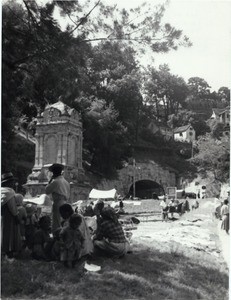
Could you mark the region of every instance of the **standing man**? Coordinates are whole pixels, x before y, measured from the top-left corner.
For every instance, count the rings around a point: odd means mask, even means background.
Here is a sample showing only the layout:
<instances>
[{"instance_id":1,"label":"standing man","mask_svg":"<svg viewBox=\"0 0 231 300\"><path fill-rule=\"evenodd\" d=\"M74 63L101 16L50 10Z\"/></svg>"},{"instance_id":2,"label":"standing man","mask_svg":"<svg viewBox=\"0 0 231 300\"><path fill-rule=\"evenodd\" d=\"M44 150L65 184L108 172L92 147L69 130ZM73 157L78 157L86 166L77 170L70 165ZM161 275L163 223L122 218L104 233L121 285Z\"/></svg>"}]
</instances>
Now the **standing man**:
<instances>
[{"instance_id":1,"label":"standing man","mask_svg":"<svg viewBox=\"0 0 231 300\"><path fill-rule=\"evenodd\" d=\"M164 196L164 199L160 202L160 206L162 210L162 222L165 221L169 220L168 219L168 206L166 202L166 198Z\"/></svg>"},{"instance_id":2,"label":"standing man","mask_svg":"<svg viewBox=\"0 0 231 300\"><path fill-rule=\"evenodd\" d=\"M60 206L67 202L70 197L70 185L65 179L62 174L64 167L62 164L54 163L53 165L49 167L49 172L50 170L53 174L53 175L49 181L48 184L45 189L46 193L47 194L51 194L52 196L53 203L52 210L52 232L54 232L57 228L61 227L61 218L60 214L59 209Z\"/></svg>"}]
</instances>

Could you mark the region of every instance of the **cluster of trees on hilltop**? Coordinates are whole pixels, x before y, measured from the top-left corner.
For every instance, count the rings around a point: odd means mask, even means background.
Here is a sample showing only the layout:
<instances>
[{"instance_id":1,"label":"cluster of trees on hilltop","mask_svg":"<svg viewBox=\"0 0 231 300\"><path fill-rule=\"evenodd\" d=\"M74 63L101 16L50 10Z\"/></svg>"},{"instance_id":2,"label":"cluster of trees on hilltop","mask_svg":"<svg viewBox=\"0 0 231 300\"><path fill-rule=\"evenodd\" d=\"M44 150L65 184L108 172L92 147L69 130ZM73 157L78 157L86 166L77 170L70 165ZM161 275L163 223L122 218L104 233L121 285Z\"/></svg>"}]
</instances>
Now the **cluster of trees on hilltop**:
<instances>
[{"instance_id":1,"label":"cluster of trees on hilltop","mask_svg":"<svg viewBox=\"0 0 231 300\"><path fill-rule=\"evenodd\" d=\"M104 5L100 0L94 3L90 1L81 4L77 1L50 1L45 4L29 0L16 1L12 0L5 3L2 8L2 156L2 170L9 170L14 162L14 126L20 124L28 128L35 123L38 111L44 110L45 106L60 99L68 105L78 110L82 115L84 132L84 159L88 161L91 169L107 177L114 175L116 171L130 155L131 145L146 137L149 143L155 142L146 125L154 118L159 119L173 127L183 125L189 122L202 134L209 130L205 123L210 107L225 107L229 101L229 89L224 87L215 92L211 93L208 85L204 79L193 77L186 83L182 78L172 74L166 65L156 68L150 67L141 71L138 58L148 48L154 52L165 52L176 50L180 46L191 46L189 39L183 35L182 31L161 22L166 8L164 4L151 8L147 5L129 10ZM55 17L54 11L70 21L63 30Z\"/></svg>"},{"instance_id":2,"label":"cluster of trees on hilltop","mask_svg":"<svg viewBox=\"0 0 231 300\"><path fill-rule=\"evenodd\" d=\"M229 139L223 136L218 139L214 138L210 132L205 135L200 137L197 142L197 147L198 153L191 160L192 165L196 166L197 170L203 178L210 178L211 181L229 182L230 176L230 143Z\"/></svg>"}]
</instances>

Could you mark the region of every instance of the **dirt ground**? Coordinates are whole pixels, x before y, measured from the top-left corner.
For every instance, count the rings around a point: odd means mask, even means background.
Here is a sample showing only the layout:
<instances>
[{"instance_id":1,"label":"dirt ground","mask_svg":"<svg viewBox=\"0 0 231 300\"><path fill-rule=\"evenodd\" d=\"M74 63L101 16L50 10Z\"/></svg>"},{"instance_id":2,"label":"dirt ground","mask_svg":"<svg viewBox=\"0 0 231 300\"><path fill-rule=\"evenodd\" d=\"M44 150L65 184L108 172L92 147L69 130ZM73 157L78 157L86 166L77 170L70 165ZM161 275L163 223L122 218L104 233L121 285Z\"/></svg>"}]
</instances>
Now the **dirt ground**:
<instances>
[{"instance_id":1,"label":"dirt ground","mask_svg":"<svg viewBox=\"0 0 231 300\"><path fill-rule=\"evenodd\" d=\"M200 202L200 207L181 216L174 214L174 221L170 220L162 222L160 215L143 217L140 217L141 221L137 229L133 231L132 241L138 243L142 243L150 247L153 247L159 250L166 251L172 251L177 249L178 247L191 248L211 254L215 258L226 263L229 269L230 261L230 247L229 243L230 241L229 236L225 231L220 229L221 221L216 220L213 216L214 207L216 207L215 199L207 199Z\"/></svg>"}]
</instances>

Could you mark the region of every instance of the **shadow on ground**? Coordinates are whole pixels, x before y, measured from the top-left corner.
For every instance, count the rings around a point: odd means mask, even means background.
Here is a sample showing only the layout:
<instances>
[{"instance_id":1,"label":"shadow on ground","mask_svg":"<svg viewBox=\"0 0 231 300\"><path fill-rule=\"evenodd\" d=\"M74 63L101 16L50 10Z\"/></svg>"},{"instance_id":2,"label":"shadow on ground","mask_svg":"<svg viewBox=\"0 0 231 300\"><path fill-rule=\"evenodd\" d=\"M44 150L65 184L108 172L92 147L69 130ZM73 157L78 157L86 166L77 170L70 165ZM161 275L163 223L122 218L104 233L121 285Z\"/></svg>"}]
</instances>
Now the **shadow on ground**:
<instances>
[{"instance_id":1,"label":"shadow on ground","mask_svg":"<svg viewBox=\"0 0 231 300\"><path fill-rule=\"evenodd\" d=\"M136 244L134 247L134 252L121 259L114 259L99 257L91 262L101 266L101 271L94 273L84 271L83 264L74 269L65 269L61 263L55 262L46 262L24 259L18 260L11 263L2 259L2 281L1 285L2 299L48 299L69 300L76 299L80 300L85 299L108 299L112 300L121 299L156 299L160 300L165 299L228 299L228 271L219 267L219 264L214 263L211 256L211 261L203 264L193 258L187 257L175 251L171 253L162 252Z\"/></svg>"}]
</instances>

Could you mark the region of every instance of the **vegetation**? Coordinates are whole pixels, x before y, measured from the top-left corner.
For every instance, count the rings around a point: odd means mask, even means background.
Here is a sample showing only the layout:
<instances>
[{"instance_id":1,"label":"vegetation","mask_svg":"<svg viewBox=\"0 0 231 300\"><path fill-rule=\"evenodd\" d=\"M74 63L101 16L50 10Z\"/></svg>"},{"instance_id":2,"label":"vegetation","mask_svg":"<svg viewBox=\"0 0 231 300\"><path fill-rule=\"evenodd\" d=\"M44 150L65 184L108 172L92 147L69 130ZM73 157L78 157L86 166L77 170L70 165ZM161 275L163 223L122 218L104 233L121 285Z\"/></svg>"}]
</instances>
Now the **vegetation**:
<instances>
[{"instance_id":1,"label":"vegetation","mask_svg":"<svg viewBox=\"0 0 231 300\"><path fill-rule=\"evenodd\" d=\"M230 174L230 152L229 139L223 137L219 140L212 137L209 133L207 135L200 138L197 143L198 150L198 154L192 159L192 163L197 166L199 172L205 177L209 177L208 174L212 172L214 180L218 180L220 182L228 182Z\"/></svg>"},{"instance_id":2,"label":"vegetation","mask_svg":"<svg viewBox=\"0 0 231 300\"><path fill-rule=\"evenodd\" d=\"M146 299L228 299L229 280L227 267L219 258L206 252L197 250L186 245L170 241L166 245L166 241L155 241L147 239L145 243L140 243L138 239L133 239L133 254L127 254L124 258L115 260L105 257L97 257L91 262L102 267L98 273L88 272L83 268L84 262L80 261L78 265L73 269L66 269L60 262L47 262L31 260L26 252L21 259L10 262L3 258L1 265L1 293L2 299L42 299L60 300L65 299L86 299ZM214 239L216 239L217 222L209 221L206 224L206 229L210 232ZM206 216L211 216L211 212L206 205L206 208L200 209L199 214L206 214ZM153 226L157 227L161 222L156 221ZM174 226L182 226L175 221ZM187 220L191 217L187 214ZM153 208L150 205L150 212ZM153 203L157 202L152 200Z\"/></svg>"},{"instance_id":3,"label":"vegetation","mask_svg":"<svg viewBox=\"0 0 231 300\"><path fill-rule=\"evenodd\" d=\"M211 116L211 107L224 107L228 105L230 90L225 87L211 93L209 85L203 78L191 77L187 83L180 77L171 73L166 64L156 69L151 66L141 71L139 59L148 49L153 53L177 50L181 46L192 46L191 42L181 31L161 21L168 4L153 6L145 4L131 10L119 9L115 6L106 6L100 0L93 4L89 1L49 1L45 3L24 0L18 1L11 0L4 3L2 9L2 68L3 72L2 85L2 158L2 172L12 170L18 158L12 145L15 134L15 126L19 125L34 133L37 113L44 110L45 106L60 100L79 111L82 115L84 133L84 158L91 171L108 178L116 176L116 172L131 155L133 146L147 144L152 146L161 141L161 137L153 135L148 126L152 121L175 127L191 123L197 131L197 136L203 135L210 130L205 121ZM184 163L185 156L180 155L170 161L179 161L177 168ZM66 25L65 27L57 20L56 15L61 16ZM168 146L178 152L178 146L170 144Z\"/></svg>"},{"instance_id":4,"label":"vegetation","mask_svg":"<svg viewBox=\"0 0 231 300\"><path fill-rule=\"evenodd\" d=\"M221 272L218 265L208 258L206 254L203 255L204 260L202 265L197 258L194 252L190 258L175 252L169 253L147 248L147 247L137 243L134 248L134 253L118 261L114 261L110 259L99 258L93 263L100 265L102 269L99 273L94 273L84 272L82 268L71 270L67 270L59 263L32 261L29 264L28 260L18 260L11 264L3 259L1 268L3 276L2 277L2 299L9 297L12 299L48 299L78 299L132 299L136 298L141 299L196 299L211 299L211 295L215 299L228 299L227 295L228 287L228 274Z\"/></svg>"}]
</instances>

